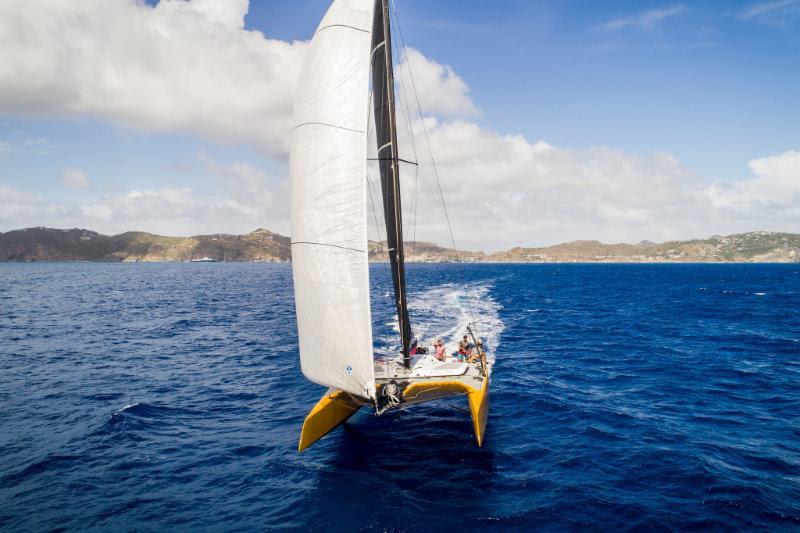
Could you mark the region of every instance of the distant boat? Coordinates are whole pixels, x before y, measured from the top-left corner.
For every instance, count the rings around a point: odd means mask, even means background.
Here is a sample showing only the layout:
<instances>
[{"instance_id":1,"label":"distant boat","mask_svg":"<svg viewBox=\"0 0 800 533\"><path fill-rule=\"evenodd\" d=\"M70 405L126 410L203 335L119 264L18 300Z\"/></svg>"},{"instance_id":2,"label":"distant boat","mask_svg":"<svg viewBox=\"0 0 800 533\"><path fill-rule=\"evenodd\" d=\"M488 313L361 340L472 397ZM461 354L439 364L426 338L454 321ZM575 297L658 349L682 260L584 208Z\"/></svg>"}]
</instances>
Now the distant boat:
<instances>
[{"instance_id":1,"label":"distant boat","mask_svg":"<svg viewBox=\"0 0 800 533\"><path fill-rule=\"evenodd\" d=\"M195 263L199 262L201 263L212 262L220 262L220 260L206 256L203 256L205 257L194 259L196 258L194 258L189 261Z\"/></svg>"},{"instance_id":2,"label":"distant boat","mask_svg":"<svg viewBox=\"0 0 800 533\"><path fill-rule=\"evenodd\" d=\"M389 0L335 0L327 12L309 45L296 95L294 125L290 145L292 261L301 368L308 380L329 388L305 419L298 448L304 450L365 406L379 415L404 407L456 395L467 395L477 445L482 445L487 421L492 364L472 328L467 329L470 358L445 354L444 361L416 349L408 310L405 276L399 164L403 160L398 156ZM401 347L399 356L383 361L375 361L371 325L367 219L367 136L370 104L372 105L383 201L384 218Z\"/></svg>"}]
</instances>

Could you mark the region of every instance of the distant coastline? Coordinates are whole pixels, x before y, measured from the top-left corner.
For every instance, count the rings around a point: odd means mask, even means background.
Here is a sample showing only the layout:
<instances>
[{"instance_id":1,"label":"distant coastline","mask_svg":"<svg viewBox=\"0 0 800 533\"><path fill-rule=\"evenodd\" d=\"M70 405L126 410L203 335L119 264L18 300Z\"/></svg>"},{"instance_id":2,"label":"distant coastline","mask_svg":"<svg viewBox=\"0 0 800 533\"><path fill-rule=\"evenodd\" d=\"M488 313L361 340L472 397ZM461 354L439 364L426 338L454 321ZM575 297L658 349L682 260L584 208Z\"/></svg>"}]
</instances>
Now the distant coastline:
<instances>
[{"instance_id":1,"label":"distant coastline","mask_svg":"<svg viewBox=\"0 0 800 533\"><path fill-rule=\"evenodd\" d=\"M130 232L109 236L85 229L59 229L36 227L0 233L0 262L64 261L87 262L182 262L207 260L239 262L288 262L291 258L290 238L262 228L243 235L218 234L178 237L163 236L142 232ZM635 244L607 244L596 241L581 240L545 247L516 247L509 250L488 254L483 252L452 250L427 242L407 243L406 261L430 263L465 262L470 263L790 263L800 262L800 234L755 231L747 233L698 239L657 243L645 241ZM386 261L385 244L369 241L370 262Z\"/></svg>"}]
</instances>

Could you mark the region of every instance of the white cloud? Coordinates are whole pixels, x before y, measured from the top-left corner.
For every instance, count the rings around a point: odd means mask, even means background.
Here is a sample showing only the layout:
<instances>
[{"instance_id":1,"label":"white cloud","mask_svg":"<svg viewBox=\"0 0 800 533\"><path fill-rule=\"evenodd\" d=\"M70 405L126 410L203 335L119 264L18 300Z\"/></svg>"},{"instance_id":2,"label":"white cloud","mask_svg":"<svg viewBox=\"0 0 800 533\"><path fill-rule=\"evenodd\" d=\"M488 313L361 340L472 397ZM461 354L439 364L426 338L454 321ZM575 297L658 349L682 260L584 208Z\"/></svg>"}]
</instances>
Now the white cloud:
<instances>
[{"instance_id":1,"label":"white cloud","mask_svg":"<svg viewBox=\"0 0 800 533\"><path fill-rule=\"evenodd\" d=\"M611 242L682 239L755 230L797 231L800 218L800 150L750 161L754 177L731 185L700 186L675 157L664 153L637 155L601 147L585 150L568 150L515 135L504 135L465 121L440 122L428 118L431 139L457 246L492 251L515 246L549 244L579 239L595 239ZM134 229L169 235L188 235L219 232L244 233L261 226L288 234L288 189L285 178L276 179L246 162L225 166L206 160L225 188L225 195L198 194L189 188L138 189L115 195L101 195L77 204L58 204L0 184L0 231L28 226L83 227L111 235ZM402 178L407 238L415 236L412 227L416 210L416 239L448 244L450 239L430 162L423 157L416 196L412 168L405 165ZM377 236L370 216L372 238Z\"/></svg>"},{"instance_id":2,"label":"white cloud","mask_svg":"<svg viewBox=\"0 0 800 533\"><path fill-rule=\"evenodd\" d=\"M800 231L800 151L751 161L750 166L756 176L735 186L706 186L670 153L633 154L603 147L580 150L558 148L542 141L532 142L519 135L505 135L470 122L426 120L457 245L470 249L499 250L515 246L549 244L581 239L594 239L610 242L666 241L756 230ZM417 143L422 163L416 195L414 189L415 168L406 165L402 167L404 218L407 235L412 239L416 212L416 239L447 244L450 239L430 160ZM374 167L371 174L374 195L378 191ZM418 138L423 137L419 121L414 125ZM375 228L371 228L372 237L378 236Z\"/></svg>"},{"instance_id":3,"label":"white cloud","mask_svg":"<svg viewBox=\"0 0 800 533\"><path fill-rule=\"evenodd\" d=\"M0 141L0 155L11 153L29 153L39 155L46 155L50 154L54 146L53 142L46 138L40 137L38 138L31 138L18 141L6 142L8 141Z\"/></svg>"},{"instance_id":4,"label":"white cloud","mask_svg":"<svg viewBox=\"0 0 800 533\"><path fill-rule=\"evenodd\" d=\"M262 170L246 163L236 163L229 168L225 173L230 179L226 180L226 185L232 198L237 201L245 205L263 206L266 209L273 205L273 196L270 190L273 180Z\"/></svg>"},{"instance_id":5,"label":"white cloud","mask_svg":"<svg viewBox=\"0 0 800 533\"><path fill-rule=\"evenodd\" d=\"M458 76L450 66L441 64L428 58L414 48L407 48L398 67L398 78L400 82L400 98L406 97L412 120L419 113L414 92L415 87L423 112L437 115L450 116L471 117L480 115L480 111L469 97L469 88L462 78ZM399 102L397 106L405 106L405 100Z\"/></svg>"},{"instance_id":6,"label":"white cloud","mask_svg":"<svg viewBox=\"0 0 800 533\"><path fill-rule=\"evenodd\" d=\"M671 155L662 153L636 155L601 147L585 150L562 149L543 142L531 142L519 135L505 135L466 121L440 122L429 118L427 125L458 246L496 250L524 244L550 243L589 238L624 241L694 236L697 231L697 220L707 208L708 201L694 188L688 171ZM429 158L422 154L417 202L417 239L445 243L450 240ZM405 221L411 236L414 214L414 170L406 165L403 169ZM422 124L417 123L414 128L419 132Z\"/></svg>"},{"instance_id":7,"label":"white cloud","mask_svg":"<svg viewBox=\"0 0 800 533\"><path fill-rule=\"evenodd\" d=\"M293 92L302 59L305 43L291 43L266 38L262 33L243 29L243 19L248 7L248 0L202 0L163 2L154 7L128 0L83 0L79 2L45 0L33 2L0 2L0 113L28 116L94 115L123 124L154 130L177 130L191 132L217 141L250 143L267 152L284 154L291 117Z\"/></svg>"},{"instance_id":8,"label":"white cloud","mask_svg":"<svg viewBox=\"0 0 800 533\"><path fill-rule=\"evenodd\" d=\"M796 14L800 8L800 0L776 0L772 1L757 3L750 6L741 11L738 18L745 19L749 19L764 16L771 16L781 12L792 11Z\"/></svg>"},{"instance_id":9,"label":"white cloud","mask_svg":"<svg viewBox=\"0 0 800 533\"><path fill-rule=\"evenodd\" d=\"M663 20L683 12L687 9L684 5L677 5L658 9L646 10L633 15L613 19L594 28L595 31L602 31L606 32L617 31L629 27L635 27L642 30L651 30Z\"/></svg>"},{"instance_id":10,"label":"white cloud","mask_svg":"<svg viewBox=\"0 0 800 533\"><path fill-rule=\"evenodd\" d=\"M238 162L228 166L221 166L202 152L198 157L218 179L222 185L226 196L225 205L241 213L247 218L253 220L255 224L277 231L288 232L288 221L289 217L288 204L289 188L288 177L282 176L277 178L268 174L261 169L245 162Z\"/></svg>"},{"instance_id":11,"label":"white cloud","mask_svg":"<svg viewBox=\"0 0 800 533\"><path fill-rule=\"evenodd\" d=\"M712 202L715 209L722 211L736 211L741 213L756 214L768 213L772 217L783 214L800 218L800 151L788 151L782 154L753 160L748 163L755 177L730 184L719 183L707 188L705 192Z\"/></svg>"},{"instance_id":12,"label":"white cloud","mask_svg":"<svg viewBox=\"0 0 800 533\"><path fill-rule=\"evenodd\" d=\"M0 184L0 231L43 225L62 228L81 227L107 234L116 234L132 230L139 230L165 235L190 235L216 233L247 233L261 226L288 235L288 185L285 178L275 179L256 167L241 162L226 166L219 165L207 157L202 157L223 185L223 192L218 194L199 194L189 188L167 187L129 190L118 194L99 194L91 198L72 203L48 202L43 198Z\"/></svg>"},{"instance_id":13,"label":"white cloud","mask_svg":"<svg viewBox=\"0 0 800 533\"><path fill-rule=\"evenodd\" d=\"M259 31L243 29L248 0L161 1L154 7L128 0L84 0L80 2L45 0L36 2L0 2L0 112L20 116L51 116L90 115L149 130L186 131L217 141L249 143L271 154L286 155L295 88L306 43L268 39ZM472 117L481 113L470 98L468 85L447 65L440 64L410 47L398 67L398 79L403 79L411 92L411 69L424 112L448 116ZM44 151L50 148L47 139L32 139L26 147ZM416 103L409 93L410 104L416 115Z\"/></svg>"},{"instance_id":14,"label":"white cloud","mask_svg":"<svg viewBox=\"0 0 800 533\"><path fill-rule=\"evenodd\" d=\"M100 204L92 204L81 206L80 209L81 213L85 215L90 219L108 220L112 217L113 211L109 206Z\"/></svg>"},{"instance_id":15,"label":"white cloud","mask_svg":"<svg viewBox=\"0 0 800 533\"><path fill-rule=\"evenodd\" d=\"M193 219L202 220L204 214L199 211L203 208L202 202L195 198L191 190L186 188L182 189L163 188L163 189L132 190L122 196L106 196L80 206L80 211L89 223L89 227L103 229L100 231L110 231L114 233L133 229L149 231L158 228L155 232L164 232L163 228L180 229L181 225L189 222Z\"/></svg>"},{"instance_id":16,"label":"white cloud","mask_svg":"<svg viewBox=\"0 0 800 533\"><path fill-rule=\"evenodd\" d=\"M4 185L0 184L0 218L11 218L23 214L29 213L41 203L41 200L34 195L29 194Z\"/></svg>"},{"instance_id":17,"label":"white cloud","mask_svg":"<svg viewBox=\"0 0 800 533\"><path fill-rule=\"evenodd\" d=\"M244 187L238 190L236 184L229 189L232 194L219 197L215 195L200 195L188 188L171 188L132 190L122 195L100 197L79 206L78 217L81 221L77 224L110 234L131 230L139 230L168 235L187 235L217 233L247 233L261 226L286 233L288 229L286 208L278 205L254 184L252 180L259 179L260 171L244 164L237 164L222 170L228 176L243 176ZM248 197L247 190L254 194Z\"/></svg>"},{"instance_id":18,"label":"white cloud","mask_svg":"<svg viewBox=\"0 0 800 533\"><path fill-rule=\"evenodd\" d=\"M65 208L55 203L46 202L41 197L0 184L0 228L8 225L7 221L15 222L21 220L29 221L39 219L54 220L64 214ZM15 225L6 229L16 229L20 225ZM42 225L40 224L27 224L31 225Z\"/></svg>"},{"instance_id":19,"label":"white cloud","mask_svg":"<svg viewBox=\"0 0 800 533\"><path fill-rule=\"evenodd\" d=\"M58 178L61 183L70 188L83 189L91 187L91 183L83 171L78 169L66 169Z\"/></svg>"},{"instance_id":20,"label":"white cloud","mask_svg":"<svg viewBox=\"0 0 800 533\"><path fill-rule=\"evenodd\" d=\"M126 0L85 0L78 2L43 0L35 2L0 2L0 113L27 116L91 116L147 129L189 131L217 141L249 143L280 157L285 156L296 79L305 44L267 39L262 33L243 29L247 0L198 0L160 3L155 7ZM481 112L470 98L468 84L451 69L410 48L398 71L409 84L408 71L411 67L423 109L439 118L426 118L458 246L490 250L587 238L614 241L662 240L759 229L796 230L800 203L798 189L798 151L751 161L754 178L730 185L704 186L670 153L632 154L604 147L574 150L495 131L468 120ZM284 176L273 176L246 162L225 166L203 159L219 180L218 195L167 186L129 190L122 194L99 195L77 204L58 203L0 184L0 230L28 226L85 227L109 234L135 229L173 235L225 232L244 233L260 226L288 233L288 186ZM409 230L416 211L418 240L450 241L431 167L424 154L422 123L413 123L421 165L415 201L413 168L403 166L405 220ZM609 32L629 27L647 30L686 9L681 4L610 21L597 29ZM67 185L81 187L92 185L80 170L60 177ZM28 149L46 146L44 142L32 142Z\"/></svg>"}]
</instances>

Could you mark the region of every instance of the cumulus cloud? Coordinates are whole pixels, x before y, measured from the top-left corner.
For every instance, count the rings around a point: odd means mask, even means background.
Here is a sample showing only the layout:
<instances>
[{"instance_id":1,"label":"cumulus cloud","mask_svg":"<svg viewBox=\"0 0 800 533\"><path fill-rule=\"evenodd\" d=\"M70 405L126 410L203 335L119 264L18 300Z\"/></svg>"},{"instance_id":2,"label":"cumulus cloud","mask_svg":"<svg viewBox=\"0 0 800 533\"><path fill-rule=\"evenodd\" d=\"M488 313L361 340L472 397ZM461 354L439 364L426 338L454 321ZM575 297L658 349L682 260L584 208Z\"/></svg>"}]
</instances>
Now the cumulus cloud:
<instances>
[{"instance_id":1,"label":"cumulus cloud","mask_svg":"<svg viewBox=\"0 0 800 533\"><path fill-rule=\"evenodd\" d=\"M195 223L205 215L200 211L210 208L203 200L196 198L191 189L186 188L180 189L164 188L160 189L132 190L122 196L105 196L79 206L80 213L92 228L102 228L112 232L139 229L149 230L159 228L156 232L163 232L165 227L181 232L183 225ZM205 216L210 216L208 211Z\"/></svg>"},{"instance_id":2,"label":"cumulus cloud","mask_svg":"<svg viewBox=\"0 0 800 533\"><path fill-rule=\"evenodd\" d=\"M66 169L58 178L61 183L70 188L83 189L91 187L91 183L83 171L79 169Z\"/></svg>"},{"instance_id":3,"label":"cumulus cloud","mask_svg":"<svg viewBox=\"0 0 800 533\"><path fill-rule=\"evenodd\" d=\"M275 179L256 167L242 162L226 166L217 164L209 158L203 158L224 185L222 194L199 194L190 188L165 187L129 190L120 194L101 194L73 203L47 201L42 197L0 184L0 231L32 226L73 227L87 228L107 234L117 234L125 231L138 230L161 234L182 236L207 233L247 233L261 226L288 235L287 183L285 178Z\"/></svg>"},{"instance_id":4,"label":"cumulus cloud","mask_svg":"<svg viewBox=\"0 0 800 533\"><path fill-rule=\"evenodd\" d=\"M519 135L505 135L460 119L443 123L429 117L427 123L449 215L458 247L494 251L520 245L541 245L580 239L594 239L616 242L680 239L755 230L796 231L800 213L800 150L750 161L754 177L729 185L702 186L674 156L665 153L633 154L602 147L583 150L563 149L541 141L532 142ZM226 232L243 233L262 226L288 234L288 188L285 178L276 178L249 164L219 165L206 157L206 162L224 186L223 195L200 194L188 188L135 189L122 194L98 196L75 205L55 202L0 184L0 231L27 226L84 227L111 234L134 229L173 235ZM450 239L431 163L422 153L416 181L414 167L404 166L402 177L406 237L448 244ZM370 173L376 208L381 205L375 168ZM383 228L374 225L370 214L371 238L383 237ZM413 124L419 135L422 124Z\"/></svg>"},{"instance_id":5,"label":"cumulus cloud","mask_svg":"<svg viewBox=\"0 0 800 533\"><path fill-rule=\"evenodd\" d=\"M469 96L469 88L462 78L456 74L450 66L441 64L427 57L417 50L408 47L399 64L397 78L401 81L400 86L401 96L407 98L412 118L417 111L414 89L418 95L422 109L425 113L447 116L472 117L481 113Z\"/></svg>"},{"instance_id":6,"label":"cumulus cloud","mask_svg":"<svg viewBox=\"0 0 800 533\"><path fill-rule=\"evenodd\" d=\"M57 203L47 202L39 196L22 191L6 185L0 184L0 226L6 226L8 221L15 221L23 220L30 221L45 218L49 220L54 220L61 216L65 213L65 208ZM28 224L31 225L40 225L38 224Z\"/></svg>"},{"instance_id":7,"label":"cumulus cloud","mask_svg":"<svg viewBox=\"0 0 800 533\"><path fill-rule=\"evenodd\" d=\"M521 135L506 135L464 120L442 122L428 118L426 122L452 224L456 231L456 244L467 248L496 250L523 244L551 243L584 238L629 241L646 239L665 239L696 234L698 220L707 209L708 201L692 184L691 174L672 155L664 153L637 155L602 147L583 150L571 150L556 147L542 141L531 142ZM410 235L414 234L413 221L416 213L418 240L450 241L430 159L423 152L419 169L403 167L405 222ZM418 122L413 126L419 136L423 125ZM419 172L417 190L413 190L415 173Z\"/></svg>"},{"instance_id":8,"label":"cumulus cloud","mask_svg":"<svg viewBox=\"0 0 800 533\"><path fill-rule=\"evenodd\" d=\"M790 216L800 217L800 151L788 151L779 155L756 159L749 162L749 166L754 175L752 178L730 184L718 183L706 189L705 193L711 200L715 209L722 211L735 211L750 214L768 212L773 216L783 214Z\"/></svg>"},{"instance_id":9,"label":"cumulus cloud","mask_svg":"<svg viewBox=\"0 0 800 533\"><path fill-rule=\"evenodd\" d=\"M288 230L287 212L270 199L266 202L263 195L253 197L229 195L201 195L188 188L164 188L129 191L126 195L105 197L81 207L85 220L93 219L90 226L112 233L134 229L174 235L185 235L226 232L233 233L245 233L262 226L285 234ZM228 176L234 176L241 172L241 164L224 169Z\"/></svg>"},{"instance_id":10,"label":"cumulus cloud","mask_svg":"<svg viewBox=\"0 0 800 533\"><path fill-rule=\"evenodd\" d=\"M200 158L221 182L226 194L225 202L228 207L236 210L246 218L261 226L266 226L276 231L288 231L288 222L289 216L288 205L289 187L288 178L284 176L278 177L272 176L259 168L244 162L238 162L228 166L220 165L204 154L200 154Z\"/></svg>"},{"instance_id":11,"label":"cumulus cloud","mask_svg":"<svg viewBox=\"0 0 800 533\"><path fill-rule=\"evenodd\" d=\"M430 160L425 154L423 125L427 126L458 246L488 250L589 238L611 241L665 240L756 229L796 229L800 207L798 151L750 161L753 178L732 184L698 185L698 179L670 153L633 154L609 148L568 149L506 133L469 121L481 112L470 97L468 84L450 68L410 48L397 71L409 91L411 70L426 118L409 125L416 137L421 167L403 166L403 199L409 239L415 217L417 239L448 243L449 237ZM92 116L149 130L188 131L219 142L245 142L279 158L285 157L294 91L305 45L274 40L244 28L247 0L203 0L161 2L155 6L128 0L84 0L77 2L45 0L34 2L0 2L0 113L22 116ZM91 188L92 198L71 205L54 201L0 184L0 230L29 226L85 227L111 234L133 229L176 235L223 232L242 233L260 226L288 233L288 186L285 176L273 176L246 162L223 166L203 158L218 180L216 194L165 185L153 188L130 187L124 194L104 194ZM612 31L630 27L648 30L686 9L681 4L609 21L597 30ZM85 189L93 185L79 169L61 175L64 184ZM44 138L27 146L0 144L0 151L51 149ZM407 144L400 153L411 155Z\"/></svg>"},{"instance_id":12,"label":"cumulus cloud","mask_svg":"<svg viewBox=\"0 0 800 533\"><path fill-rule=\"evenodd\" d=\"M248 0L203 0L160 2L155 6L128 0L84 0L77 2L47 0L32 2L0 2L0 113L27 116L91 115L150 130L187 131L218 141L250 143L269 153L284 154L291 118L293 93L305 45L266 38L261 32L244 29L244 17L248 8Z\"/></svg>"},{"instance_id":13,"label":"cumulus cloud","mask_svg":"<svg viewBox=\"0 0 800 533\"><path fill-rule=\"evenodd\" d=\"M441 121L430 117L425 120L457 246L471 249L498 250L520 245L542 245L581 239L595 239L608 242L637 242L644 239L660 241L691 238L756 230L797 231L800 218L800 174L797 151L750 161L755 177L731 186L722 181L708 187L672 154L660 152L635 154L609 148L565 149L518 135L507 135L465 120ZM432 164L422 141L417 143L421 167L402 165L404 220L407 237L447 244L450 238ZM369 172L377 210L381 209L376 167ZM370 222L372 238L382 236L383 229ZM424 138L421 121L413 125L417 139ZM400 153L411 153L407 143Z\"/></svg>"}]
</instances>

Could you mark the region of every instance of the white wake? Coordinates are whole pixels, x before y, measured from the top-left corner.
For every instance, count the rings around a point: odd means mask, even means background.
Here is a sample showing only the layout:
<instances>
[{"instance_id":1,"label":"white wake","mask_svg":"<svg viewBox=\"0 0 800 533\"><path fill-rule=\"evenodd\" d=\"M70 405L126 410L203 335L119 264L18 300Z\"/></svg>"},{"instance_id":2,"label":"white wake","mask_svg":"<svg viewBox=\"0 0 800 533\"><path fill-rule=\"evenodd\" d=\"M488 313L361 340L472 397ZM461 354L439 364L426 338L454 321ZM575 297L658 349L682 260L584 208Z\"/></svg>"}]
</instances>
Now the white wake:
<instances>
[{"instance_id":1,"label":"white wake","mask_svg":"<svg viewBox=\"0 0 800 533\"><path fill-rule=\"evenodd\" d=\"M471 283L466 285L446 284L437 286L409 295L409 310L413 332L421 346L429 346L437 339L441 338L445 343L448 352L456 351L462 335L467 334L467 325L472 325L473 331L483 342L489 358L494 358L504 326L500 316L501 305L492 298L490 292L490 283ZM396 318L391 324L393 333L375 338L375 345L385 348L385 355L395 355L399 350L399 328Z\"/></svg>"}]
</instances>

